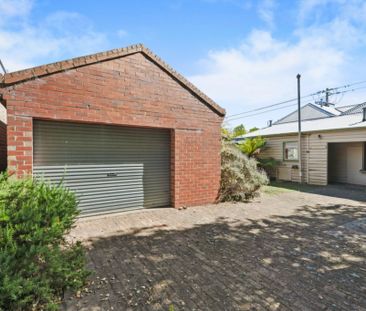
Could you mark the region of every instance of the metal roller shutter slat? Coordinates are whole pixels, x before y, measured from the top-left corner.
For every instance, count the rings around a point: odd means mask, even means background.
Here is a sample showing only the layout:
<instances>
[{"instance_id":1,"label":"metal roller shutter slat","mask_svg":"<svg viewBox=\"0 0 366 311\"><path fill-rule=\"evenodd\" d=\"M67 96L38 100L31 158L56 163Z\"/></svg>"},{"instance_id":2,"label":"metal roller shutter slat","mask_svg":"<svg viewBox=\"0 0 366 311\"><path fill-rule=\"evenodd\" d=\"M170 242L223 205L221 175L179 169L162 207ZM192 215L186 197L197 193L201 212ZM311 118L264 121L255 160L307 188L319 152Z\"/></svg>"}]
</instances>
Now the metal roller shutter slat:
<instances>
[{"instance_id":1,"label":"metal roller shutter slat","mask_svg":"<svg viewBox=\"0 0 366 311\"><path fill-rule=\"evenodd\" d=\"M80 201L79 206L82 216L136 209L148 207L170 206L170 130L133 128L100 125L80 124L34 120L34 167L33 174L35 178L43 179L53 184L57 184L62 180L66 187L75 192Z\"/></svg>"}]
</instances>

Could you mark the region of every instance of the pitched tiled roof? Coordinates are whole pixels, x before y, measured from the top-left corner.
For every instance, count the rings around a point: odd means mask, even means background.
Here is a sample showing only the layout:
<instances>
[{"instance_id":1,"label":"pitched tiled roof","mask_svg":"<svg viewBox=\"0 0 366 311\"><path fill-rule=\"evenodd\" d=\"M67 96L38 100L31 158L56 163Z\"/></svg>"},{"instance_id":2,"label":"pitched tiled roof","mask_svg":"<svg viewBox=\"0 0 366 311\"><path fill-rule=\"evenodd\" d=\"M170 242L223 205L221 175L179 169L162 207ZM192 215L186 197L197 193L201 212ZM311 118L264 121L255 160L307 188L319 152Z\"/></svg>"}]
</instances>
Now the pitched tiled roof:
<instances>
[{"instance_id":1,"label":"pitched tiled roof","mask_svg":"<svg viewBox=\"0 0 366 311\"><path fill-rule=\"evenodd\" d=\"M190 82L150 50L141 44L136 44L124 48L120 48L94 54L48 64L0 75L0 87L4 87L15 84L24 82L29 80L48 75L96 63L118 58L137 53L142 53L155 63L161 68L174 78L182 85L196 95L200 99L213 109L217 113L223 117L226 113L224 109L217 104L210 98L202 92Z\"/></svg>"}]
</instances>

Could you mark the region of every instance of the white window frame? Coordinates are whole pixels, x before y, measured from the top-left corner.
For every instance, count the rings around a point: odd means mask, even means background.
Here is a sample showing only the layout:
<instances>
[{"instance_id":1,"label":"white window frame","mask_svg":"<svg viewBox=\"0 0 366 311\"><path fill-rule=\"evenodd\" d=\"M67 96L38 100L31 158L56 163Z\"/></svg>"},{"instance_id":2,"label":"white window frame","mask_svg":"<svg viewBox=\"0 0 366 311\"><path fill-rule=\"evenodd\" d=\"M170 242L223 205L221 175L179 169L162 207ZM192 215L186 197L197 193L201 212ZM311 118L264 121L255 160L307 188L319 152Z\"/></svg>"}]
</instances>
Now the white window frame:
<instances>
[{"instance_id":1,"label":"white window frame","mask_svg":"<svg viewBox=\"0 0 366 311\"><path fill-rule=\"evenodd\" d=\"M296 141L286 141L284 142L283 143L283 160L286 161L296 162L299 161L299 153L298 142ZM286 149L291 149L296 150L296 158L294 157L289 158L288 156L289 154L290 153L286 153ZM288 145L292 144L292 147L286 147L287 143ZM287 154L287 158L286 159L286 154ZM294 146L295 145L297 146Z\"/></svg>"}]
</instances>

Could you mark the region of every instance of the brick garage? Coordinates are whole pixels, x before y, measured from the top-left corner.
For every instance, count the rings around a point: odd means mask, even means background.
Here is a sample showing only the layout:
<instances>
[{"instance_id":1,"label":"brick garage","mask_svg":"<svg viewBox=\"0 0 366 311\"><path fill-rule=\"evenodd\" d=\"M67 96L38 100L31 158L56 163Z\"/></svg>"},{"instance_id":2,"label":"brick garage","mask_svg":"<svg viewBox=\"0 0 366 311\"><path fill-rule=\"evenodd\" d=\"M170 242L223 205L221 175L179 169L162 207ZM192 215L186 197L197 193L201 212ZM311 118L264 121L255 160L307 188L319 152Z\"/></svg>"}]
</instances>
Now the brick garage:
<instances>
[{"instance_id":1,"label":"brick garage","mask_svg":"<svg viewBox=\"0 0 366 311\"><path fill-rule=\"evenodd\" d=\"M1 85L2 101L7 109L7 120L8 170L15 173L19 178L33 173L34 151L34 124L41 120L69 122L80 125L87 124L113 125L134 128L167 129L170 134L170 203L175 207L212 203L217 195L220 177L220 129L225 111L149 50L141 45L118 49L7 74L1 77L2 81Z\"/></svg>"}]
</instances>

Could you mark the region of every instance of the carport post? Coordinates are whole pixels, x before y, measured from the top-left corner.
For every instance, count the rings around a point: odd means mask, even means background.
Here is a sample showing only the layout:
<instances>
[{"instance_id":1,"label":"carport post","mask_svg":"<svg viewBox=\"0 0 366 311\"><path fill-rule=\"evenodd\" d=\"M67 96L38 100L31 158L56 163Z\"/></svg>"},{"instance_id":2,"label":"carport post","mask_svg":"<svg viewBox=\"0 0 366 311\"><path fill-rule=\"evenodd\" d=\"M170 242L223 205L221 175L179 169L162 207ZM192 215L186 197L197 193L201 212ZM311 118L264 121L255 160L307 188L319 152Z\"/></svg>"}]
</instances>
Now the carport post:
<instances>
[{"instance_id":1,"label":"carport post","mask_svg":"<svg viewBox=\"0 0 366 311\"><path fill-rule=\"evenodd\" d=\"M297 85L298 105L298 147L299 167L299 175L300 183L302 183L302 157L301 138L301 102L300 83L301 76L299 73L297 76Z\"/></svg>"}]
</instances>

